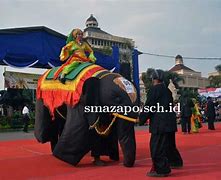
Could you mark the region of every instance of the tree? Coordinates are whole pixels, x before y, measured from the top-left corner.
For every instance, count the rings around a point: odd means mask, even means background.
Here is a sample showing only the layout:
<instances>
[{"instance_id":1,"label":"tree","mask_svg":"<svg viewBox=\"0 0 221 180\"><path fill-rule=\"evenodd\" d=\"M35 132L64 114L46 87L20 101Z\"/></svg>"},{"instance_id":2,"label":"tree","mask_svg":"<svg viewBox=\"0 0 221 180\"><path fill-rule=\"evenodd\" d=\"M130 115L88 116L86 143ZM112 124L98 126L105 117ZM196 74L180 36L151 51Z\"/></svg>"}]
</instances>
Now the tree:
<instances>
[{"instance_id":1,"label":"tree","mask_svg":"<svg viewBox=\"0 0 221 180\"><path fill-rule=\"evenodd\" d=\"M208 87L211 87L216 88L221 87L221 74L220 76L221 70L221 63L219 66L218 64L215 68L218 73L219 71L219 75L215 76L209 76L209 78L208 78L210 82L210 86Z\"/></svg>"},{"instance_id":2,"label":"tree","mask_svg":"<svg viewBox=\"0 0 221 180\"><path fill-rule=\"evenodd\" d=\"M112 55L112 48L110 47L105 47L101 48L92 48L96 51L102 53L109 56Z\"/></svg>"},{"instance_id":3,"label":"tree","mask_svg":"<svg viewBox=\"0 0 221 180\"><path fill-rule=\"evenodd\" d=\"M151 75L154 70L153 68L148 68L146 72L147 73L142 73L142 78L141 76L143 83L144 81L145 90L146 88L146 94L148 92L152 84Z\"/></svg>"},{"instance_id":4,"label":"tree","mask_svg":"<svg viewBox=\"0 0 221 180\"><path fill-rule=\"evenodd\" d=\"M179 91L179 92L181 95L180 99L181 98L180 100L182 101L184 96L191 98L199 99L198 98L199 94L196 89L190 88L186 88L184 89Z\"/></svg>"},{"instance_id":5,"label":"tree","mask_svg":"<svg viewBox=\"0 0 221 180\"><path fill-rule=\"evenodd\" d=\"M169 84L170 78L174 84L178 90L179 86L179 82L183 81L181 82L184 82L184 79L176 73L168 71L165 71L165 80L164 80L166 85L168 86Z\"/></svg>"},{"instance_id":6,"label":"tree","mask_svg":"<svg viewBox=\"0 0 221 180\"><path fill-rule=\"evenodd\" d=\"M221 72L221 63L219 66L218 64L215 68L217 72Z\"/></svg>"},{"instance_id":7,"label":"tree","mask_svg":"<svg viewBox=\"0 0 221 180\"><path fill-rule=\"evenodd\" d=\"M217 75L219 76L209 76L210 86L211 87L212 87L216 88L221 87L221 75Z\"/></svg>"},{"instance_id":8,"label":"tree","mask_svg":"<svg viewBox=\"0 0 221 180\"><path fill-rule=\"evenodd\" d=\"M179 86L178 84L180 81L184 81L185 80L176 73L168 71L164 71L164 81L167 87L169 84L170 80L170 78L178 90ZM142 79L144 83L145 89L146 87L146 91L147 93L149 89L152 84L152 82L151 75L154 70L153 68L148 68L146 72L147 73L142 73Z\"/></svg>"},{"instance_id":9,"label":"tree","mask_svg":"<svg viewBox=\"0 0 221 180\"><path fill-rule=\"evenodd\" d=\"M32 104L32 94L31 90L27 89L16 89L8 88L7 91L6 91L1 95L0 102L2 104L10 106L14 109L18 109L22 107L25 103L30 104Z\"/></svg>"}]
</instances>

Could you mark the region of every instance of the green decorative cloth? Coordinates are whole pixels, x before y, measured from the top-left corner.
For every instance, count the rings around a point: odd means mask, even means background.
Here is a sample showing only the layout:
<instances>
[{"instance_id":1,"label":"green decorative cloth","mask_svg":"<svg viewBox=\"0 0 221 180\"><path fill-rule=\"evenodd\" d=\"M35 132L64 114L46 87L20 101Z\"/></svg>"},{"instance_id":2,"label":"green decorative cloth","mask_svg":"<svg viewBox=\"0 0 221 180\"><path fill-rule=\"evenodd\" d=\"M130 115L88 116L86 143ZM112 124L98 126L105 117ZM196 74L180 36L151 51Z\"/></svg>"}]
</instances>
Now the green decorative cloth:
<instances>
[{"instance_id":1,"label":"green decorative cloth","mask_svg":"<svg viewBox=\"0 0 221 180\"><path fill-rule=\"evenodd\" d=\"M84 69L89 66L93 64L91 63L85 62L87 63L78 63L74 65L76 65L72 71L64 77L66 77L66 79L71 80L75 79L78 74ZM46 78L48 80L52 80L54 77L54 75L56 72L60 67L54 67L56 68L52 68Z\"/></svg>"}]
</instances>

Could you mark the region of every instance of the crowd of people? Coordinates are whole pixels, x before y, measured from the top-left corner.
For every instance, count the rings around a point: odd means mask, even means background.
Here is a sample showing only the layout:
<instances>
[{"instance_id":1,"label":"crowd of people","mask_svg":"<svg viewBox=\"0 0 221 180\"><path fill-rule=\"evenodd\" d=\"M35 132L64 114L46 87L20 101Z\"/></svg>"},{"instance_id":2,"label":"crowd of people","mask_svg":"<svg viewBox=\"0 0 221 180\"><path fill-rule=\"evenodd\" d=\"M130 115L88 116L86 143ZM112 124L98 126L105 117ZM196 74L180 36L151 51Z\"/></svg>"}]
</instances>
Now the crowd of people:
<instances>
[{"instance_id":1,"label":"crowd of people","mask_svg":"<svg viewBox=\"0 0 221 180\"><path fill-rule=\"evenodd\" d=\"M195 98L191 98L186 95L184 95L182 99L184 99L180 102L181 104L181 111L179 115L178 115L181 126L182 133L185 134L198 133L200 128L202 127L204 122L208 122L208 129L211 130L215 130L214 122L216 121L216 115L217 117L216 109L217 103L214 103L212 98L210 97L208 97L206 102L202 103L199 103Z\"/></svg>"}]
</instances>

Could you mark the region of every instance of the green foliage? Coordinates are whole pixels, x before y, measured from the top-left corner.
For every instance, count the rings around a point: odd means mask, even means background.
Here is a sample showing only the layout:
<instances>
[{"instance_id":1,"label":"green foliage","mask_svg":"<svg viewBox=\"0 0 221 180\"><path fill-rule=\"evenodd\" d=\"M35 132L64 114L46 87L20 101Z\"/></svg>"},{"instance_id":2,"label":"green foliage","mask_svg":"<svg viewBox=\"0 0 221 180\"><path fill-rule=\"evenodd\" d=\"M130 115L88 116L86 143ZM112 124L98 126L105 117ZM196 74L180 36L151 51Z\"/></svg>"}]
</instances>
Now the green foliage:
<instances>
[{"instance_id":1,"label":"green foliage","mask_svg":"<svg viewBox=\"0 0 221 180\"><path fill-rule=\"evenodd\" d=\"M165 75L164 73L165 76L165 80L164 80L167 87L169 84L170 80L170 78L178 90L179 86L178 84L180 81L184 82L184 79L176 73L168 71L165 71Z\"/></svg>"},{"instance_id":2,"label":"green foliage","mask_svg":"<svg viewBox=\"0 0 221 180\"><path fill-rule=\"evenodd\" d=\"M210 87L212 87L216 88L221 87L221 75L217 75L219 76L210 76L209 79L210 83Z\"/></svg>"},{"instance_id":3,"label":"green foliage","mask_svg":"<svg viewBox=\"0 0 221 180\"><path fill-rule=\"evenodd\" d=\"M182 101L182 97L185 96L191 98L198 99L198 97L199 95L197 91L190 88L183 88L185 89L180 89L179 92L180 95L181 93L181 99Z\"/></svg>"},{"instance_id":4,"label":"green foliage","mask_svg":"<svg viewBox=\"0 0 221 180\"><path fill-rule=\"evenodd\" d=\"M9 117L1 116L0 117L0 125L3 127L7 126L9 124L10 120L10 118Z\"/></svg>"},{"instance_id":5,"label":"green foliage","mask_svg":"<svg viewBox=\"0 0 221 180\"><path fill-rule=\"evenodd\" d=\"M146 72L147 73L142 73L142 78L141 76L143 83L144 81L145 90L146 88L146 94L148 92L152 84L151 75L154 70L155 69L149 68L148 68Z\"/></svg>"},{"instance_id":6,"label":"green foliage","mask_svg":"<svg viewBox=\"0 0 221 180\"><path fill-rule=\"evenodd\" d=\"M26 102L28 105L32 105L33 99L33 90L27 89L12 89L10 88L6 90L8 91L2 92L3 94L1 99L1 103L5 105L12 106L14 110L15 109L19 109L23 107Z\"/></svg>"},{"instance_id":7,"label":"green foliage","mask_svg":"<svg viewBox=\"0 0 221 180\"><path fill-rule=\"evenodd\" d=\"M210 82L209 88L210 87L217 88L221 87L221 75L216 75L218 76L209 76L209 78L208 78ZM221 63L219 66L218 64L215 68L217 72L221 73Z\"/></svg>"},{"instance_id":8,"label":"green foliage","mask_svg":"<svg viewBox=\"0 0 221 180\"><path fill-rule=\"evenodd\" d=\"M217 72L221 72L221 64L220 64L215 67L215 68Z\"/></svg>"},{"instance_id":9,"label":"green foliage","mask_svg":"<svg viewBox=\"0 0 221 180\"><path fill-rule=\"evenodd\" d=\"M102 53L106 55L111 56L112 54L112 48L110 47L105 47L101 49L99 48L100 49L96 48L92 48L96 51Z\"/></svg>"},{"instance_id":10,"label":"green foliage","mask_svg":"<svg viewBox=\"0 0 221 180\"><path fill-rule=\"evenodd\" d=\"M0 116L0 129L8 129L13 128L11 129L22 128L23 126L23 119L22 115L20 111L16 111L12 114L14 115L11 117L4 116ZM30 112L30 116L29 127L32 128L34 127L35 113L36 112Z\"/></svg>"},{"instance_id":11,"label":"green foliage","mask_svg":"<svg viewBox=\"0 0 221 180\"><path fill-rule=\"evenodd\" d=\"M3 126L0 124L0 129L10 129L12 127L8 124L7 124Z\"/></svg>"},{"instance_id":12,"label":"green foliage","mask_svg":"<svg viewBox=\"0 0 221 180\"><path fill-rule=\"evenodd\" d=\"M36 112L32 111L30 113L30 119L29 126L34 126L35 120L35 113Z\"/></svg>"},{"instance_id":13,"label":"green foliage","mask_svg":"<svg viewBox=\"0 0 221 180\"><path fill-rule=\"evenodd\" d=\"M179 88L178 84L180 81L184 81L185 80L181 77L176 73L175 73L168 71L164 71L164 81L167 87L169 85L170 79L172 80L177 89ZM147 92L148 92L148 91L150 88L152 84L152 82L151 75L154 70L153 68L148 68L146 72L147 73L142 73L142 79Z\"/></svg>"},{"instance_id":14,"label":"green foliage","mask_svg":"<svg viewBox=\"0 0 221 180\"><path fill-rule=\"evenodd\" d=\"M126 41L125 44L128 49L132 50L134 48L132 44L131 45L130 41Z\"/></svg>"}]
</instances>

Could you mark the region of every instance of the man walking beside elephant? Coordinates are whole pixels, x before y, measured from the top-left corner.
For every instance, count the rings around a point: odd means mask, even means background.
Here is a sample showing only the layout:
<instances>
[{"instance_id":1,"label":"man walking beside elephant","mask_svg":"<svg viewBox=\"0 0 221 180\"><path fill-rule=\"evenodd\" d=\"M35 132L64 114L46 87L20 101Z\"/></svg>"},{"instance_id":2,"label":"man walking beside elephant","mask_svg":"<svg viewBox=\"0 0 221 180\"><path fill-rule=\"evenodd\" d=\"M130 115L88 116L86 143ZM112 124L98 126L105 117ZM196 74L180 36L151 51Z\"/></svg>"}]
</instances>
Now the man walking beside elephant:
<instances>
[{"instance_id":1,"label":"man walking beside elephant","mask_svg":"<svg viewBox=\"0 0 221 180\"><path fill-rule=\"evenodd\" d=\"M157 106L157 102L166 110L159 112L142 112L139 117L141 125L145 123L150 118L150 125L149 129L151 134L150 145L151 156L153 164L151 170L147 174L147 176L154 177L164 177L169 175L171 171L171 168L178 168L183 166L183 162L179 152L176 147L175 136L175 132L177 131L176 116L175 112L169 112L169 108L170 104L173 104L172 92L168 89L164 83L164 76L162 70L155 70L152 74L152 80L153 86L150 88L145 105L151 107Z\"/></svg>"}]
</instances>

